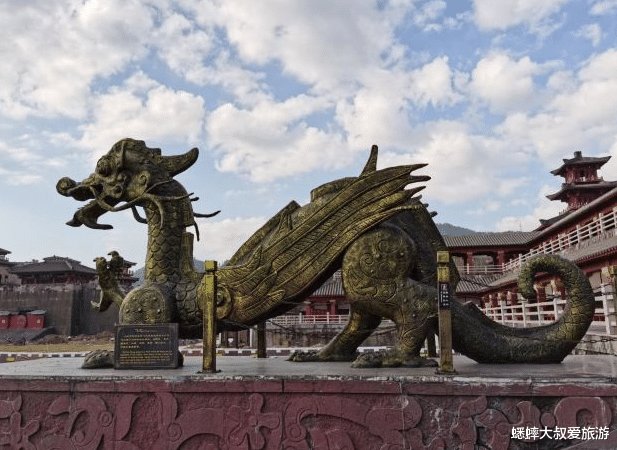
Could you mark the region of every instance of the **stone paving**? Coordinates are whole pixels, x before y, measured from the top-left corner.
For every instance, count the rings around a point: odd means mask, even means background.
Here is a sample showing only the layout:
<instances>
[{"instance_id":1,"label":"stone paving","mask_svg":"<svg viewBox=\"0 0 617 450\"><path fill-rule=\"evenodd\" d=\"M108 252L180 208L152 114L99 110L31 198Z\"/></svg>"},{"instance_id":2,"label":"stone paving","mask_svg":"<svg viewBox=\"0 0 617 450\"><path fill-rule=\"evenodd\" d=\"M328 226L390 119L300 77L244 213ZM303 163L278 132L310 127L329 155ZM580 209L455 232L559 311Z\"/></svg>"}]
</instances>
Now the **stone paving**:
<instances>
[{"instance_id":1,"label":"stone paving","mask_svg":"<svg viewBox=\"0 0 617 450\"><path fill-rule=\"evenodd\" d=\"M50 380L54 378L87 380L91 377L98 379L136 378L163 379L170 377L176 380L180 378L235 379L252 379L256 378L321 380L326 379L409 380L439 381L445 379L456 381L476 382L482 380L543 383L568 382L582 385L600 383L617 384L617 357L593 355L572 355L567 357L562 364L518 364L502 365L478 364L466 357L456 355L454 359L455 375L437 375L434 368L401 368L353 369L348 362L329 362L295 363L287 361L282 356L259 359L249 356L221 357L217 359L217 368L221 371L216 374L202 375L198 373L201 368L201 357L191 356L186 358L184 367L172 370L121 370L107 369L85 370L79 368L80 363L79 359L66 357L29 361L23 361L0 365L0 377L18 377L25 379L43 377Z\"/></svg>"}]
</instances>

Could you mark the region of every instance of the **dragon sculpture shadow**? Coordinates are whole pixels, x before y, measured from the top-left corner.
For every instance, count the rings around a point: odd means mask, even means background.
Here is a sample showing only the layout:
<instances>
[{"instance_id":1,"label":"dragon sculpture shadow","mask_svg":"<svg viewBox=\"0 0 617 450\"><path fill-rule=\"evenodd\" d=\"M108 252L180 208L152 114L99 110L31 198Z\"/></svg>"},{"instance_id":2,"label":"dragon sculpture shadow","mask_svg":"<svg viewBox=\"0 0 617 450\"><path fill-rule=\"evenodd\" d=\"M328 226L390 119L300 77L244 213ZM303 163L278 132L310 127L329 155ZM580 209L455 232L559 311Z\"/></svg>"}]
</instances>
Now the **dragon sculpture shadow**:
<instances>
[{"instance_id":1,"label":"dragon sculpture shadow","mask_svg":"<svg viewBox=\"0 0 617 450\"><path fill-rule=\"evenodd\" d=\"M355 367L435 365L435 361L421 357L420 351L427 334L436 329L436 251L447 249L430 213L417 194L424 186L408 188L430 179L426 176L413 174L425 164L398 166L377 170L377 149L375 145L360 176L340 179L312 190L310 203L302 207L293 201L269 220L243 244L226 265L219 269L216 314L218 331L246 328L294 308L337 270L341 269L345 294L351 305L350 320L340 334L319 351L294 353L292 361L353 361ZM105 213L131 209L136 219L148 226L148 243L144 284L124 295L114 275L114 264L102 257L95 260L102 291L100 301L93 306L102 311L114 303L119 304L119 323L140 324L178 322L181 338L199 338L202 332L202 316L199 291L203 276L193 268L193 234L186 229L193 226L199 239L195 218L213 216L193 213L191 194L173 177L189 168L199 156L196 148L182 155L163 156L160 149L147 147L143 141L123 138L98 160L95 172L79 183L64 177L57 184L58 193L87 203L76 212L67 225L104 229L112 228L97 221ZM550 325L526 329L506 327L489 319L474 305L452 301L453 346L456 350L481 363L559 363L567 356L587 331L594 313L594 296L588 279L573 263L553 255L543 255L531 260L520 272L519 291L527 298L536 298L533 286L535 273L544 272L560 276L570 297L562 316ZM398 342L392 349L368 356L356 354L357 347L377 328L383 318L391 319L396 325ZM110 354L94 354L86 360L85 367L96 367L111 363ZM455 267L451 264L451 271L458 280ZM143 207L145 218L136 209Z\"/></svg>"}]
</instances>

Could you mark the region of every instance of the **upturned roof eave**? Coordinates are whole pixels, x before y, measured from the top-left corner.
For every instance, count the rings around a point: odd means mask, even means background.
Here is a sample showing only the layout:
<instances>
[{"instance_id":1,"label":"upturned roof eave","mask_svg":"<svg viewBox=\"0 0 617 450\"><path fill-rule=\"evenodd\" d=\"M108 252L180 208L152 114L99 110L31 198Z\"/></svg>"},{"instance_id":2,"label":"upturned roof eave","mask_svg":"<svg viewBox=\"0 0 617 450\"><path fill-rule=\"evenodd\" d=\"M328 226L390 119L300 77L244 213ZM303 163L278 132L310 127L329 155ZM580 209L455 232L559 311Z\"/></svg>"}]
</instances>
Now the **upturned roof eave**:
<instances>
[{"instance_id":1,"label":"upturned roof eave","mask_svg":"<svg viewBox=\"0 0 617 450\"><path fill-rule=\"evenodd\" d=\"M581 165L596 165L600 167L610 160L611 156L607 156L605 157L588 157L567 159L563 159L563 164L556 169L550 171L550 173L557 176L562 174L565 169L570 166Z\"/></svg>"}]
</instances>

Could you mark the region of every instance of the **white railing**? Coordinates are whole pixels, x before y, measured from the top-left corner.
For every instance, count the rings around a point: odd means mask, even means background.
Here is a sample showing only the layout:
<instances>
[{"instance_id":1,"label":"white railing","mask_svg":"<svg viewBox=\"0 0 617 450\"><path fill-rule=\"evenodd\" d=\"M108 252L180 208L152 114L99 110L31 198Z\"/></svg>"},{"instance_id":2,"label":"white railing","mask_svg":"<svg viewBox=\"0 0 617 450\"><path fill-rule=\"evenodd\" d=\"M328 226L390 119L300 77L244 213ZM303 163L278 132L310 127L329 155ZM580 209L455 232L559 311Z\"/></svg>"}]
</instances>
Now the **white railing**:
<instances>
[{"instance_id":1,"label":"white railing","mask_svg":"<svg viewBox=\"0 0 617 450\"><path fill-rule=\"evenodd\" d=\"M529 303L525 302L514 305L506 305L504 301L499 305L495 307L490 306L482 308L483 312L491 319L502 324L512 326L527 327L543 325L551 323L561 316L566 304L566 300L557 297L548 301L536 303ZM596 306L593 323L590 327L589 332L611 335L617 335L616 304L614 298L614 294L609 292L603 292L595 297L596 301Z\"/></svg>"},{"instance_id":2,"label":"white railing","mask_svg":"<svg viewBox=\"0 0 617 450\"><path fill-rule=\"evenodd\" d=\"M505 269L504 264L496 265L487 265L489 264L481 265L475 265L471 266L469 265L457 264L456 266L460 274L473 274L477 275L484 274L499 274L503 273Z\"/></svg>"},{"instance_id":3,"label":"white railing","mask_svg":"<svg viewBox=\"0 0 617 450\"><path fill-rule=\"evenodd\" d=\"M346 324L349 319L349 314L337 315L330 314L316 315L290 314L285 314L271 319L271 321L279 325L286 326L291 326L301 324Z\"/></svg>"},{"instance_id":4,"label":"white railing","mask_svg":"<svg viewBox=\"0 0 617 450\"><path fill-rule=\"evenodd\" d=\"M595 242L594 238L598 239L604 237L608 238L614 236L617 225L617 207L607 214L600 214L591 222L583 226L579 226L568 233L563 233L548 241L545 241L533 248L526 254L519 255L519 257L508 262L503 265L503 271L517 270L523 263L533 256L539 254L549 254L560 253L569 248L586 243Z\"/></svg>"}]
</instances>

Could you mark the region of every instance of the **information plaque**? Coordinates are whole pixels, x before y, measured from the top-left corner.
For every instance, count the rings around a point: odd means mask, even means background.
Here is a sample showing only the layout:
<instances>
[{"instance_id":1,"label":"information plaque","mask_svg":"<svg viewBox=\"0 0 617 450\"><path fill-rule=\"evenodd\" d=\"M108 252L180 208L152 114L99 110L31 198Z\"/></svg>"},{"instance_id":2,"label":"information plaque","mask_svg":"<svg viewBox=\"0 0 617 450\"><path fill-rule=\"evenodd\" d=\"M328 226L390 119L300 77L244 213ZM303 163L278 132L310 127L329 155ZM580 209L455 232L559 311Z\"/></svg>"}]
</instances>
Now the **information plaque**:
<instances>
[{"instance_id":1,"label":"information plaque","mask_svg":"<svg viewBox=\"0 0 617 450\"><path fill-rule=\"evenodd\" d=\"M450 294L449 283L443 282L438 282L438 305L439 309L450 309Z\"/></svg>"},{"instance_id":2,"label":"information plaque","mask_svg":"<svg viewBox=\"0 0 617 450\"><path fill-rule=\"evenodd\" d=\"M114 358L114 368L119 369L173 369L178 367L178 323L167 323L166 324L144 325L116 325L116 332Z\"/></svg>"}]
</instances>

